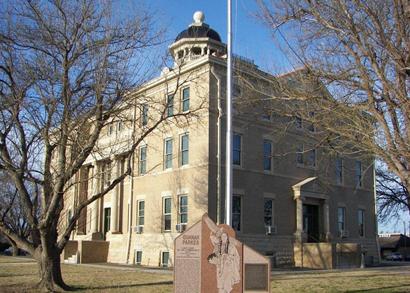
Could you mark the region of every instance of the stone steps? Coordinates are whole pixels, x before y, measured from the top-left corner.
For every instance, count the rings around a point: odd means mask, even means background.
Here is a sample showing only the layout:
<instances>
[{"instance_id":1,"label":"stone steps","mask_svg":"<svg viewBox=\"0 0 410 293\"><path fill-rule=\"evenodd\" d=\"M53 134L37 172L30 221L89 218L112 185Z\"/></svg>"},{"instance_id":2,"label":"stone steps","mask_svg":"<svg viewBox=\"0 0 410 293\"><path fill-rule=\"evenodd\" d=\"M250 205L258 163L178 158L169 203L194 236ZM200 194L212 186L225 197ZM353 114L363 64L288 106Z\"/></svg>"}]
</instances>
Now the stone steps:
<instances>
[{"instance_id":1,"label":"stone steps","mask_svg":"<svg viewBox=\"0 0 410 293\"><path fill-rule=\"evenodd\" d=\"M73 255L67 259L64 260L64 263L71 264L78 264L78 258L76 253L75 255Z\"/></svg>"}]
</instances>

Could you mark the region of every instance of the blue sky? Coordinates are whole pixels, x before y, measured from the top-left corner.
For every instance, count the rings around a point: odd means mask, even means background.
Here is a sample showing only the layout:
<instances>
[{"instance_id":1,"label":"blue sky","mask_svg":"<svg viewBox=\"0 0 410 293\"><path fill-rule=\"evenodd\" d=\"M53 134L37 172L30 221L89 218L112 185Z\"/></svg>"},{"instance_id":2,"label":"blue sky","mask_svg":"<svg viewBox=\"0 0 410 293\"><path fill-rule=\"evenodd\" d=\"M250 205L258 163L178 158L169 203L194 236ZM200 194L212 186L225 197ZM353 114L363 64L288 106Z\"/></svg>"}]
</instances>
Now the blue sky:
<instances>
[{"instance_id":1,"label":"blue sky","mask_svg":"<svg viewBox=\"0 0 410 293\"><path fill-rule=\"evenodd\" d=\"M288 71L292 68L288 60L274 44L269 30L263 25L253 16L257 10L257 6L253 0L233 0L233 11L234 53L251 59L264 70L279 72ZM205 16L205 22L220 34L222 39L226 44L226 1L222 0L148 0L147 6L157 11L161 18L161 24L167 27L168 33L167 33L170 43L176 37L179 32L185 29L193 22L192 16L195 11L200 10L204 12Z\"/></svg>"},{"instance_id":2,"label":"blue sky","mask_svg":"<svg viewBox=\"0 0 410 293\"><path fill-rule=\"evenodd\" d=\"M234 53L252 59L262 69L266 71L279 73L289 71L294 68L295 58L291 56L287 57L282 52L273 40L272 36L268 29L254 16L257 11L257 6L254 0L232 0L233 6L233 15ZM200 10L204 12L205 16L205 22L220 34L222 40L226 43L226 0L145 0L144 5L155 11L155 15L159 25L167 28L167 37L168 41L164 45L164 49L173 42L178 33L185 29L193 22L192 16L195 11ZM390 232L403 232L403 219L410 227L410 218L407 214L403 214L403 218L397 221L393 220L387 223L379 223L379 231ZM122 11L136 8L134 0L121 0ZM281 39L276 35L276 42L283 44Z\"/></svg>"}]
</instances>

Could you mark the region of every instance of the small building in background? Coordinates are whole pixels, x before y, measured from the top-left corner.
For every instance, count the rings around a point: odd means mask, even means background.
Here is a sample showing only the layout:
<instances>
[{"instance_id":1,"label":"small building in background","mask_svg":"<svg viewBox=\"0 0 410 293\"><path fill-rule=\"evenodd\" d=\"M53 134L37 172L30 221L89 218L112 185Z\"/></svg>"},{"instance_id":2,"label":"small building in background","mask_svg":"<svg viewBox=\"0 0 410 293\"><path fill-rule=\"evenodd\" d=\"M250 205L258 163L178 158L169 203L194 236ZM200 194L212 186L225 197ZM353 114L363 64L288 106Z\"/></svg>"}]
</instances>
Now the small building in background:
<instances>
[{"instance_id":1,"label":"small building in background","mask_svg":"<svg viewBox=\"0 0 410 293\"><path fill-rule=\"evenodd\" d=\"M381 253L381 258L388 260L410 260L410 237L403 234L397 233L393 233L389 234L379 234L379 242Z\"/></svg>"}]
</instances>

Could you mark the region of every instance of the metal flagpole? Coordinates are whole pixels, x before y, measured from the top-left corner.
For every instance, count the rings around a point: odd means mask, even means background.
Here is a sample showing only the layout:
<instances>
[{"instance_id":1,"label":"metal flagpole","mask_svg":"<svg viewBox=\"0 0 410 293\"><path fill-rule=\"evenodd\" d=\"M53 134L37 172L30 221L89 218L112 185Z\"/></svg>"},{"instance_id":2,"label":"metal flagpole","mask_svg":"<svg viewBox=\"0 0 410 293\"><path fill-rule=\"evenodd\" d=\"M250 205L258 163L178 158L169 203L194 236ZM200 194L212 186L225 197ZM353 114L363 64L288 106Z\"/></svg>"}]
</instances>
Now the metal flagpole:
<instances>
[{"instance_id":1,"label":"metal flagpole","mask_svg":"<svg viewBox=\"0 0 410 293\"><path fill-rule=\"evenodd\" d=\"M225 197L226 201L225 208L225 223L231 226L232 192L232 126L232 0L227 0L227 80L226 105L227 109L226 122L226 187Z\"/></svg>"}]
</instances>

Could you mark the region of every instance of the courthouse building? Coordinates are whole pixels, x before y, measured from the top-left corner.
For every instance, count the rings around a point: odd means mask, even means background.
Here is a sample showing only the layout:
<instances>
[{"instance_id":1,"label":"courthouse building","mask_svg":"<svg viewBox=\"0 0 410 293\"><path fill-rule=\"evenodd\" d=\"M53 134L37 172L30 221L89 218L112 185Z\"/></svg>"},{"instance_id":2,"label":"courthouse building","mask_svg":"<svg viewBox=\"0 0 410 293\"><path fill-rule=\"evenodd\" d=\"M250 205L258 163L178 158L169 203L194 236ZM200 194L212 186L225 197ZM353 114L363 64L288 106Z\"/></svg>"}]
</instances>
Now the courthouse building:
<instances>
[{"instance_id":1,"label":"courthouse building","mask_svg":"<svg viewBox=\"0 0 410 293\"><path fill-rule=\"evenodd\" d=\"M225 195L224 177L225 137L226 48L218 33L205 24L203 14L197 12L191 25L179 34L169 48L175 62L174 68L163 71L159 77L148 82L130 94L123 108L123 115L117 115L104 130L98 144L98 150L71 181L73 185L65 197L65 210L68 218L73 207L86 198L98 192L124 169L125 160L122 154L133 142L133 131L138 134L154 124L163 106L170 120L148 135L140 144L133 160L133 173L105 196L84 209L63 255L66 261L127 263L151 266L173 266L173 241L182 232L200 219L205 212L217 223L223 223ZM296 117L293 123L287 122L286 132L273 131L282 120L262 107L245 105L243 112L235 109L233 121L233 192L232 225L241 241L271 258L274 266L294 266L329 267L357 264L355 258L341 257L339 252L354 253L366 252L366 261L377 261L376 226L373 163L357 158L332 155L310 145L307 137L315 134L314 126ZM261 71L250 61L236 56L236 74L252 75L253 79L274 80L273 76ZM235 98L246 100L253 93L237 85L234 89ZM194 114L188 118L179 115L190 111Z\"/></svg>"}]
</instances>

